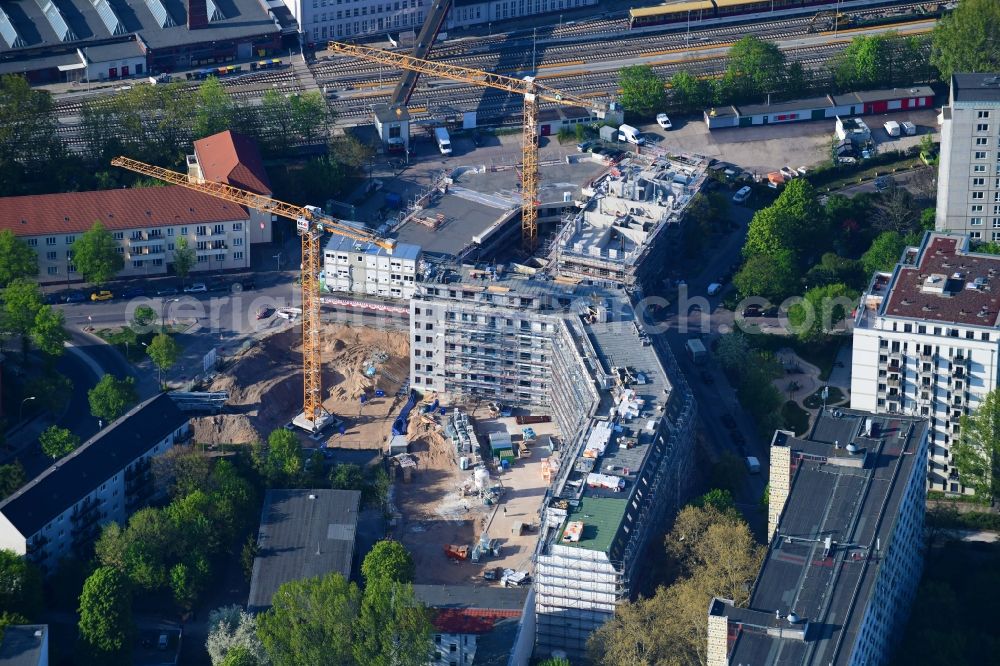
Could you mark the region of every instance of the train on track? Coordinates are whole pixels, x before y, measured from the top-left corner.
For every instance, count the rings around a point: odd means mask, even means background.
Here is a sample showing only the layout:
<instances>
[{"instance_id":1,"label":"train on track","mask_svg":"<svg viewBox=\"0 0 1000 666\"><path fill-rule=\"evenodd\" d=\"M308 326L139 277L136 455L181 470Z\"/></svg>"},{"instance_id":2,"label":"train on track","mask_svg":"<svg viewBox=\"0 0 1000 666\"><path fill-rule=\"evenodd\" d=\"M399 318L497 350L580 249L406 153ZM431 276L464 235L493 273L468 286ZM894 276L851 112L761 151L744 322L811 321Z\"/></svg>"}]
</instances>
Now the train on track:
<instances>
[{"instance_id":1,"label":"train on track","mask_svg":"<svg viewBox=\"0 0 1000 666\"><path fill-rule=\"evenodd\" d=\"M186 73L187 80L203 80L211 76L219 78L240 74L244 72L243 65L228 65L226 66L214 67ZM254 72L281 68L285 65L281 59L275 58L257 61L249 63L249 70Z\"/></svg>"},{"instance_id":2,"label":"train on track","mask_svg":"<svg viewBox=\"0 0 1000 666\"><path fill-rule=\"evenodd\" d=\"M642 28L655 25L672 24L695 26L707 23L721 23L733 21L735 17L751 18L751 14L762 18L773 18L779 15L803 14L808 12L810 7L820 7L837 4L842 8L870 7L894 4L883 0L856 0L837 3L837 0L686 0L688 1L629 9L629 29ZM938 3L927 3L934 6Z\"/></svg>"}]
</instances>

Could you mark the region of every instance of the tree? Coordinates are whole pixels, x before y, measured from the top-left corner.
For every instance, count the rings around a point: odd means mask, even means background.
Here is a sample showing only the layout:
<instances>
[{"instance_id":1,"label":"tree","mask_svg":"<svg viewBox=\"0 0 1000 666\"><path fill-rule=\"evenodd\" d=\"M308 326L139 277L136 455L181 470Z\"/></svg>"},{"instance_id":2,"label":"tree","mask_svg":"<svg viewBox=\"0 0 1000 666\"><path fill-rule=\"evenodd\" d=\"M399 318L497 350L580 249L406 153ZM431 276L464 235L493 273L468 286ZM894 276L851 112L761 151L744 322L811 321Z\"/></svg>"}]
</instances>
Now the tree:
<instances>
[{"instance_id":1,"label":"tree","mask_svg":"<svg viewBox=\"0 0 1000 666\"><path fill-rule=\"evenodd\" d=\"M824 336L836 334L838 324L845 319L857 302L857 293L841 282L810 289L804 294L804 301L791 306L788 311L789 322L801 340L809 342L816 341Z\"/></svg>"},{"instance_id":2,"label":"tree","mask_svg":"<svg viewBox=\"0 0 1000 666\"><path fill-rule=\"evenodd\" d=\"M358 465L347 463L342 463L335 466L330 474L330 486L332 489L351 490L363 490L365 484L364 473L361 467Z\"/></svg>"},{"instance_id":3,"label":"tree","mask_svg":"<svg viewBox=\"0 0 1000 666\"><path fill-rule=\"evenodd\" d=\"M103 376L96 386L88 391L88 398L92 415L109 423L113 421L122 415L138 402L138 398L135 388L135 380L131 376L124 379L119 379L113 375L108 374Z\"/></svg>"},{"instance_id":4,"label":"tree","mask_svg":"<svg viewBox=\"0 0 1000 666\"><path fill-rule=\"evenodd\" d=\"M904 234L915 229L919 218L918 208L911 193L906 189L898 186L894 181L890 181L890 185L880 196L875 205L872 217L874 227L883 231L896 231Z\"/></svg>"},{"instance_id":5,"label":"tree","mask_svg":"<svg viewBox=\"0 0 1000 666\"><path fill-rule=\"evenodd\" d=\"M870 247L862 256L860 260L865 274L870 278L873 273L883 271L891 271L900 260L905 244L903 237L897 231L885 231L877 236Z\"/></svg>"},{"instance_id":6,"label":"tree","mask_svg":"<svg viewBox=\"0 0 1000 666\"><path fill-rule=\"evenodd\" d=\"M144 328L157 320L158 316L155 310L148 306L138 306L133 313L133 322L137 328Z\"/></svg>"},{"instance_id":7,"label":"tree","mask_svg":"<svg viewBox=\"0 0 1000 666\"><path fill-rule=\"evenodd\" d=\"M729 64L720 82L720 91L726 99L719 99L719 103L757 101L769 94L779 94L784 86L786 64L784 55L775 43L751 35L742 38L731 47L728 56Z\"/></svg>"},{"instance_id":8,"label":"tree","mask_svg":"<svg viewBox=\"0 0 1000 666\"><path fill-rule=\"evenodd\" d=\"M73 261L80 275L87 281L97 285L103 284L114 278L124 267L124 260L123 255L118 253L118 243L99 220L88 231L83 233L72 245Z\"/></svg>"},{"instance_id":9,"label":"tree","mask_svg":"<svg viewBox=\"0 0 1000 666\"><path fill-rule=\"evenodd\" d=\"M23 466L19 460L15 460L13 463L0 465L0 501L2 501L12 494L24 484L27 480Z\"/></svg>"},{"instance_id":10,"label":"tree","mask_svg":"<svg viewBox=\"0 0 1000 666\"><path fill-rule=\"evenodd\" d=\"M291 581L280 586L272 599L272 608L257 617L257 633L275 666L299 666L303 664L352 664L352 645L356 631L354 626L360 610L361 595L356 585L345 580L341 574L332 573L321 577Z\"/></svg>"},{"instance_id":11,"label":"tree","mask_svg":"<svg viewBox=\"0 0 1000 666\"><path fill-rule=\"evenodd\" d=\"M217 608L209 613L208 634L206 645L213 666L232 663L234 653L247 655L253 660L248 663L260 666L271 663L257 632L256 617L246 612L239 605Z\"/></svg>"},{"instance_id":12,"label":"tree","mask_svg":"<svg viewBox=\"0 0 1000 666\"><path fill-rule=\"evenodd\" d=\"M841 90L866 89L889 83L891 72L888 66L891 46L886 35L858 35L853 38L851 42L834 61L834 80Z\"/></svg>"},{"instance_id":13,"label":"tree","mask_svg":"<svg viewBox=\"0 0 1000 666\"><path fill-rule=\"evenodd\" d=\"M46 304L41 306L36 314L34 322L30 333L30 337L36 348L50 356L60 356L64 351L64 343L69 340L69 335L65 329L65 316L62 310L57 310Z\"/></svg>"},{"instance_id":14,"label":"tree","mask_svg":"<svg viewBox=\"0 0 1000 666\"><path fill-rule=\"evenodd\" d=\"M169 335L165 333L158 333L151 341L147 347L147 352L154 364L158 370L158 382L162 385L162 381L160 375L164 370L168 370L174 366L180 354L180 347L174 339Z\"/></svg>"},{"instance_id":15,"label":"tree","mask_svg":"<svg viewBox=\"0 0 1000 666\"><path fill-rule=\"evenodd\" d=\"M53 425L41 433L39 437L39 442L43 452L49 457L54 459L62 457L69 454L78 447L80 442L79 437L73 434L70 430Z\"/></svg>"},{"instance_id":16,"label":"tree","mask_svg":"<svg viewBox=\"0 0 1000 666\"><path fill-rule=\"evenodd\" d=\"M860 288L866 285L872 274L862 272L860 261L845 258L833 252L829 252L822 255L820 262L811 268L804 277L805 283L810 286L822 286L838 282L847 284L853 288Z\"/></svg>"},{"instance_id":17,"label":"tree","mask_svg":"<svg viewBox=\"0 0 1000 666\"><path fill-rule=\"evenodd\" d=\"M131 592L127 579L123 573L111 567L99 567L84 583L79 606L80 619L78 627L83 644L94 657L106 663L117 663L127 661L131 651L131 638L133 633Z\"/></svg>"},{"instance_id":18,"label":"tree","mask_svg":"<svg viewBox=\"0 0 1000 666\"><path fill-rule=\"evenodd\" d=\"M993 0L963 0L958 6L939 21L932 34L931 62L940 72L942 80L949 81L954 72L1000 72L1000 22L1000 5Z\"/></svg>"},{"instance_id":19,"label":"tree","mask_svg":"<svg viewBox=\"0 0 1000 666\"><path fill-rule=\"evenodd\" d=\"M665 94L664 81L647 65L632 65L619 70L619 87L623 90L620 99L624 109L641 117L648 117L653 115L663 108L665 101Z\"/></svg>"},{"instance_id":20,"label":"tree","mask_svg":"<svg viewBox=\"0 0 1000 666\"><path fill-rule=\"evenodd\" d=\"M37 256L34 250L23 241L17 238L10 229L0 231L0 288L4 288L14 280L20 278L34 278L38 272Z\"/></svg>"},{"instance_id":21,"label":"tree","mask_svg":"<svg viewBox=\"0 0 1000 666\"><path fill-rule=\"evenodd\" d=\"M960 436L953 444L951 450L952 460L963 485L974 490L978 498L985 503L1000 497L1000 390L994 388L984 396L974 413L962 416L960 422Z\"/></svg>"},{"instance_id":22,"label":"tree","mask_svg":"<svg viewBox=\"0 0 1000 666\"><path fill-rule=\"evenodd\" d=\"M735 511L735 503L732 495L729 490L715 488L710 491L693 502L693 506L700 507L709 506L722 513ZM742 465L742 461L737 457L737 461Z\"/></svg>"},{"instance_id":23,"label":"tree","mask_svg":"<svg viewBox=\"0 0 1000 666\"><path fill-rule=\"evenodd\" d=\"M228 652L224 660L220 662L220 666L258 666L261 662L256 659L249 649L242 646L237 646Z\"/></svg>"},{"instance_id":24,"label":"tree","mask_svg":"<svg viewBox=\"0 0 1000 666\"><path fill-rule=\"evenodd\" d=\"M0 196L38 193L54 185L58 188L65 185L59 168L65 149L56 130L57 124L52 96L48 91L32 88L25 76L14 74L0 77Z\"/></svg>"},{"instance_id":25,"label":"tree","mask_svg":"<svg viewBox=\"0 0 1000 666\"><path fill-rule=\"evenodd\" d=\"M798 290L801 279L801 275L795 264L791 251L787 250L780 250L771 255L760 254L751 256L733 277L733 282L741 296L748 297L760 296L774 302L779 302Z\"/></svg>"},{"instance_id":26,"label":"tree","mask_svg":"<svg viewBox=\"0 0 1000 666\"><path fill-rule=\"evenodd\" d=\"M432 626L426 608L415 599L412 584L377 578L367 580L360 611L355 627L353 650L355 661L366 666L423 666L429 662L433 646L431 639Z\"/></svg>"},{"instance_id":27,"label":"tree","mask_svg":"<svg viewBox=\"0 0 1000 666\"><path fill-rule=\"evenodd\" d=\"M384 539L375 544L365 557L362 564L361 570L367 586L379 581L388 581L405 583L412 582L414 571L414 563L412 557L405 547L399 542L391 539Z\"/></svg>"},{"instance_id":28,"label":"tree","mask_svg":"<svg viewBox=\"0 0 1000 666\"><path fill-rule=\"evenodd\" d=\"M672 75L670 83L673 105L683 112L697 112L710 105L712 101L712 89L707 79L700 78L685 71Z\"/></svg>"},{"instance_id":29,"label":"tree","mask_svg":"<svg viewBox=\"0 0 1000 666\"><path fill-rule=\"evenodd\" d=\"M184 497L199 489L209 489L213 487L211 481L213 469L212 460L197 449L176 446L169 449L161 455L154 457L151 462L152 471L157 487L167 489L172 498Z\"/></svg>"},{"instance_id":30,"label":"tree","mask_svg":"<svg viewBox=\"0 0 1000 666\"><path fill-rule=\"evenodd\" d=\"M195 97L195 114L193 126L194 137L198 139L230 129L234 125L235 113L235 106L227 91L215 77L208 77L200 86Z\"/></svg>"},{"instance_id":31,"label":"tree","mask_svg":"<svg viewBox=\"0 0 1000 666\"><path fill-rule=\"evenodd\" d=\"M191 610L210 579L210 568L207 559L201 554L197 554L190 557L191 563L179 562L170 569L170 586L175 601L183 610Z\"/></svg>"},{"instance_id":32,"label":"tree","mask_svg":"<svg viewBox=\"0 0 1000 666\"><path fill-rule=\"evenodd\" d=\"M42 610L42 577L40 572L34 564L11 550L0 549L0 609L32 618L36 617Z\"/></svg>"},{"instance_id":33,"label":"tree","mask_svg":"<svg viewBox=\"0 0 1000 666\"><path fill-rule=\"evenodd\" d=\"M73 392L74 386L70 379L47 367L42 373L26 382L25 393L29 395L37 396L37 401L47 410L58 413L64 408Z\"/></svg>"},{"instance_id":34,"label":"tree","mask_svg":"<svg viewBox=\"0 0 1000 666\"><path fill-rule=\"evenodd\" d=\"M3 291L4 306L3 313L3 325L6 330L21 337L26 349L28 337L34 327L36 318L43 305L42 297L37 283L21 278L12 281Z\"/></svg>"},{"instance_id":35,"label":"tree","mask_svg":"<svg viewBox=\"0 0 1000 666\"><path fill-rule=\"evenodd\" d=\"M195 249L190 247L187 237L181 236L175 242L175 247L172 253L173 267L175 274L184 282L197 261L197 257Z\"/></svg>"},{"instance_id":36,"label":"tree","mask_svg":"<svg viewBox=\"0 0 1000 666\"><path fill-rule=\"evenodd\" d=\"M2 644L5 631L8 626L13 625L27 624L30 622L28 618L21 614L3 610L5 611L0 611L0 644Z\"/></svg>"},{"instance_id":37,"label":"tree","mask_svg":"<svg viewBox=\"0 0 1000 666\"><path fill-rule=\"evenodd\" d=\"M282 428L272 431L268 438L268 444L269 450L267 459L268 473L269 478L290 478L295 477L302 472L301 444L297 436L288 430Z\"/></svg>"}]
</instances>

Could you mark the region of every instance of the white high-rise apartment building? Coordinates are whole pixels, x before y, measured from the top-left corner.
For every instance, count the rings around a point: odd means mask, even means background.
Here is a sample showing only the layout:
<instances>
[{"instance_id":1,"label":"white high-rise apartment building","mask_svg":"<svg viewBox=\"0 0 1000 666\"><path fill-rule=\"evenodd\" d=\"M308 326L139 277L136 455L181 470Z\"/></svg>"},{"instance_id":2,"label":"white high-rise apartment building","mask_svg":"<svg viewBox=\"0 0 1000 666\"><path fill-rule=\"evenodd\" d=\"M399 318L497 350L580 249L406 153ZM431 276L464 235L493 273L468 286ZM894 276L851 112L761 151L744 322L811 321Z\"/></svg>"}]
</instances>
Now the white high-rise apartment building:
<instances>
[{"instance_id":1,"label":"white high-rise apartment building","mask_svg":"<svg viewBox=\"0 0 1000 666\"><path fill-rule=\"evenodd\" d=\"M901 261L891 273L876 273L856 312L853 345L851 408L882 414L901 414L927 417L930 421L927 488L954 494L968 494L951 462L951 444L959 437L961 416L975 410L985 394L997 387L1000 351L1000 256L969 252L970 236L928 232L920 246L906 249Z\"/></svg>"},{"instance_id":2,"label":"white high-rise apartment building","mask_svg":"<svg viewBox=\"0 0 1000 666\"><path fill-rule=\"evenodd\" d=\"M956 74L952 76L949 104L941 110L941 153L939 169L936 226L937 231L955 231L969 234L973 242L1000 241L1000 73L988 74Z\"/></svg>"}]
</instances>

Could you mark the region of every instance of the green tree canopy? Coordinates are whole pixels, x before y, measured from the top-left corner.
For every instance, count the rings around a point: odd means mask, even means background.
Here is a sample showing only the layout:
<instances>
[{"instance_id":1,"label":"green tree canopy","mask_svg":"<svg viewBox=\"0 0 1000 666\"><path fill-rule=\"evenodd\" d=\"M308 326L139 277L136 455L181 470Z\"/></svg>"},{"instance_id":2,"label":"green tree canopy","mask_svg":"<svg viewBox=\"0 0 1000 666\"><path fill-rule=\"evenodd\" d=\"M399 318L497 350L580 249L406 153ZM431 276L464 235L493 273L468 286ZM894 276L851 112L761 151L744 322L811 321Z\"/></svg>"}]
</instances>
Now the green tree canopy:
<instances>
[{"instance_id":1,"label":"green tree canopy","mask_svg":"<svg viewBox=\"0 0 1000 666\"><path fill-rule=\"evenodd\" d=\"M271 662L257 634L257 626L256 617L244 611L242 607L234 605L216 609L210 612L206 645L213 666L229 665L234 666L245 663L255 666L264 666Z\"/></svg>"},{"instance_id":2,"label":"green tree canopy","mask_svg":"<svg viewBox=\"0 0 1000 666\"><path fill-rule=\"evenodd\" d=\"M30 337L35 346L41 351L51 356L60 356L64 351L64 343L70 339L65 327L65 316L63 310L58 310L46 304L41 306L36 314L34 322L30 333Z\"/></svg>"},{"instance_id":3,"label":"green tree canopy","mask_svg":"<svg viewBox=\"0 0 1000 666\"><path fill-rule=\"evenodd\" d=\"M671 77L670 82L672 104L684 112L699 112L711 104L713 92L708 79L700 78L686 71L681 71Z\"/></svg>"},{"instance_id":4,"label":"green tree canopy","mask_svg":"<svg viewBox=\"0 0 1000 666\"><path fill-rule=\"evenodd\" d=\"M79 614L79 630L81 640L97 663L120 663L126 661L131 651L131 642L133 633L131 592L127 579L123 573L112 567L100 567L85 581L80 599Z\"/></svg>"},{"instance_id":5,"label":"green tree canopy","mask_svg":"<svg viewBox=\"0 0 1000 666\"><path fill-rule=\"evenodd\" d=\"M173 337L165 333L158 333L151 341L147 347L147 352L154 364L161 372L169 369L175 365L181 352L181 348Z\"/></svg>"},{"instance_id":6,"label":"green tree canopy","mask_svg":"<svg viewBox=\"0 0 1000 666\"><path fill-rule=\"evenodd\" d=\"M4 328L9 332L25 337L30 334L35 324L36 317L44 305L39 287L35 282L22 278L16 278L3 291L3 320Z\"/></svg>"},{"instance_id":7,"label":"green tree canopy","mask_svg":"<svg viewBox=\"0 0 1000 666\"><path fill-rule=\"evenodd\" d=\"M663 109L665 102L665 92L664 81L647 65L633 65L621 69L619 73L619 86L622 90L620 99L624 109L641 117L648 117L654 115Z\"/></svg>"},{"instance_id":8,"label":"green tree canopy","mask_svg":"<svg viewBox=\"0 0 1000 666\"><path fill-rule=\"evenodd\" d=\"M433 645L431 639L432 628L427 609L416 600L411 584L377 578L367 580L359 615L356 621L353 651L356 664L368 666L424 666L430 659Z\"/></svg>"},{"instance_id":9,"label":"green tree canopy","mask_svg":"<svg viewBox=\"0 0 1000 666\"><path fill-rule=\"evenodd\" d=\"M731 47L728 56L728 66L718 85L720 103L757 101L763 99L769 94L778 94L782 92L786 76L786 63L784 55L775 43L763 40L752 34L742 38Z\"/></svg>"},{"instance_id":10,"label":"green tree canopy","mask_svg":"<svg viewBox=\"0 0 1000 666\"><path fill-rule=\"evenodd\" d=\"M1000 498L1000 390L994 388L982 398L974 413L962 416L960 422L960 435L957 441L953 441L951 449L952 460L963 485L974 490L979 500L986 502Z\"/></svg>"},{"instance_id":11,"label":"green tree canopy","mask_svg":"<svg viewBox=\"0 0 1000 666\"><path fill-rule=\"evenodd\" d=\"M235 120L236 110L233 100L216 77L208 77L201 85L196 93L195 114L193 128L194 138L199 139L232 128Z\"/></svg>"},{"instance_id":12,"label":"green tree canopy","mask_svg":"<svg viewBox=\"0 0 1000 666\"><path fill-rule=\"evenodd\" d=\"M194 248L190 247L188 239L182 235L175 242L175 247L172 253L172 262L174 271L182 281L185 281L197 261L196 252Z\"/></svg>"},{"instance_id":13,"label":"green tree canopy","mask_svg":"<svg viewBox=\"0 0 1000 666\"><path fill-rule=\"evenodd\" d=\"M857 305L857 293L840 282L810 289L804 294L804 301L789 307L788 318L798 337L805 341L815 341L825 336L834 334L841 330L839 325L850 313L853 307Z\"/></svg>"},{"instance_id":14,"label":"green tree canopy","mask_svg":"<svg viewBox=\"0 0 1000 666\"><path fill-rule=\"evenodd\" d=\"M293 478L300 474L303 468L301 449L301 443L297 436L292 432L283 428L272 431L268 438L267 474L270 478Z\"/></svg>"},{"instance_id":15,"label":"green tree canopy","mask_svg":"<svg viewBox=\"0 0 1000 666\"><path fill-rule=\"evenodd\" d=\"M140 328L144 328L157 320L158 316L155 310L148 306L138 306L133 313L133 323Z\"/></svg>"},{"instance_id":16,"label":"green tree canopy","mask_svg":"<svg viewBox=\"0 0 1000 666\"><path fill-rule=\"evenodd\" d=\"M69 454L78 447L80 442L79 437L73 434L70 430L53 425L41 433L39 437L39 442L43 452L49 457L54 459L62 457Z\"/></svg>"},{"instance_id":17,"label":"green tree canopy","mask_svg":"<svg viewBox=\"0 0 1000 666\"><path fill-rule=\"evenodd\" d=\"M42 611L42 577L36 566L23 557L8 549L0 549L0 610L17 613L33 619Z\"/></svg>"},{"instance_id":18,"label":"green tree canopy","mask_svg":"<svg viewBox=\"0 0 1000 666\"><path fill-rule=\"evenodd\" d=\"M304 664L353 664L352 642L355 636L355 624L360 610L361 594L356 585L347 581L340 574L332 573L322 577L291 581L280 586L273 598L271 609L257 617L257 632L274 666L300 666Z\"/></svg>"},{"instance_id":19,"label":"green tree canopy","mask_svg":"<svg viewBox=\"0 0 1000 666\"><path fill-rule=\"evenodd\" d=\"M17 238L10 229L0 230L0 288L4 288L14 280L20 278L33 278L38 274L37 253L23 241Z\"/></svg>"},{"instance_id":20,"label":"green tree canopy","mask_svg":"<svg viewBox=\"0 0 1000 666\"><path fill-rule=\"evenodd\" d=\"M870 278L875 272L884 271L891 271L899 261L905 246L905 242L902 236L896 231L886 231L877 236L870 247L862 256L860 260L865 273Z\"/></svg>"},{"instance_id":21,"label":"green tree canopy","mask_svg":"<svg viewBox=\"0 0 1000 666\"><path fill-rule=\"evenodd\" d=\"M12 463L0 465L0 501L2 501L23 485L27 480L23 466L19 460L16 460Z\"/></svg>"},{"instance_id":22,"label":"green tree canopy","mask_svg":"<svg viewBox=\"0 0 1000 666\"><path fill-rule=\"evenodd\" d=\"M962 0L954 10L944 16L936 26L932 34L931 62L940 72L943 80L949 81L953 73L972 72L1000 72L1000 4L993 0Z\"/></svg>"},{"instance_id":23,"label":"green tree canopy","mask_svg":"<svg viewBox=\"0 0 1000 666\"><path fill-rule=\"evenodd\" d=\"M802 279L790 250L782 249L771 255L756 254L749 257L739 271L734 275L733 282L742 297L760 296L776 303L798 291Z\"/></svg>"},{"instance_id":24,"label":"green tree canopy","mask_svg":"<svg viewBox=\"0 0 1000 666\"><path fill-rule=\"evenodd\" d=\"M108 374L103 376L96 386L88 391L88 398L92 415L109 423L121 416L138 402L134 378L130 377L119 379L113 375Z\"/></svg>"},{"instance_id":25,"label":"green tree canopy","mask_svg":"<svg viewBox=\"0 0 1000 666\"><path fill-rule=\"evenodd\" d=\"M414 571L414 563L412 557L405 547L399 542L391 539L385 539L376 543L365 557L362 564L361 570L367 586L379 581L412 582Z\"/></svg>"},{"instance_id":26,"label":"green tree canopy","mask_svg":"<svg viewBox=\"0 0 1000 666\"><path fill-rule=\"evenodd\" d=\"M103 284L113 279L124 266L124 256L118 253L118 243L99 220L86 232L76 239L72 246L73 260L78 272L86 281L99 285Z\"/></svg>"},{"instance_id":27,"label":"green tree canopy","mask_svg":"<svg viewBox=\"0 0 1000 666\"><path fill-rule=\"evenodd\" d=\"M43 190L44 184L61 183L60 174L54 167L65 155L65 150L56 130L57 123L51 94L47 90L33 89L25 77L17 74L0 76L0 194L6 196L37 193Z\"/></svg>"}]
</instances>

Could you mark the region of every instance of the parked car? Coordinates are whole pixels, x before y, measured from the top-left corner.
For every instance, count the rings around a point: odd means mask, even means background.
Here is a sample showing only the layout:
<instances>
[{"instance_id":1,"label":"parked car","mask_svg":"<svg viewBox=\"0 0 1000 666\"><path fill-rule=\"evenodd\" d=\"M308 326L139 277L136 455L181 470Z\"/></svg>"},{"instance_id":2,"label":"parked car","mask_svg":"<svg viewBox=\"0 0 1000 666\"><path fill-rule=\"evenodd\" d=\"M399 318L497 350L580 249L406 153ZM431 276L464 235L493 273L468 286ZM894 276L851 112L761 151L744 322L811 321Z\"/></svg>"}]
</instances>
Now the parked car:
<instances>
[{"instance_id":1,"label":"parked car","mask_svg":"<svg viewBox=\"0 0 1000 666\"><path fill-rule=\"evenodd\" d=\"M709 285L707 289L707 294L710 296L714 296L721 292L723 285L717 282L714 282Z\"/></svg>"},{"instance_id":2,"label":"parked car","mask_svg":"<svg viewBox=\"0 0 1000 666\"><path fill-rule=\"evenodd\" d=\"M874 183L874 187L877 192L881 192L887 189L891 186L893 181L890 177L886 176L880 176L875 179Z\"/></svg>"},{"instance_id":3,"label":"parked car","mask_svg":"<svg viewBox=\"0 0 1000 666\"><path fill-rule=\"evenodd\" d=\"M46 304L53 305L59 303L61 299L58 293L51 293L44 296L43 301Z\"/></svg>"},{"instance_id":4,"label":"parked car","mask_svg":"<svg viewBox=\"0 0 1000 666\"><path fill-rule=\"evenodd\" d=\"M84 292L80 291L72 291L65 294L64 301L67 303L78 303L87 301L87 296Z\"/></svg>"},{"instance_id":5,"label":"parked car","mask_svg":"<svg viewBox=\"0 0 1000 666\"><path fill-rule=\"evenodd\" d=\"M115 297L112 292L108 290L103 290L94 292L89 296L92 301L104 301L111 300Z\"/></svg>"},{"instance_id":6,"label":"parked car","mask_svg":"<svg viewBox=\"0 0 1000 666\"><path fill-rule=\"evenodd\" d=\"M121 298L130 298L141 297L146 296L147 292L145 288L141 286L132 286L124 289L121 293Z\"/></svg>"},{"instance_id":7,"label":"parked car","mask_svg":"<svg viewBox=\"0 0 1000 666\"><path fill-rule=\"evenodd\" d=\"M744 318L753 317L759 317L763 316L763 309L758 305L749 305L743 309L742 315Z\"/></svg>"},{"instance_id":8,"label":"parked car","mask_svg":"<svg viewBox=\"0 0 1000 666\"><path fill-rule=\"evenodd\" d=\"M258 309L256 313L256 319L261 320L266 319L270 317L274 314L275 310L274 308L264 306Z\"/></svg>"},{"instance_id":9,"label":"parked car","mask_svg":"<svg viewBox=\"0 0 1000 666\"><path fill-rule=\"evenodd\" d=\"M157 290L156 293L157 296L166 296L175 295L179 293L177 287L173 286L166 286Z\"/></svg>"},{"instance_id":10,"label":"parked car","mask_svg":"<svg viewBox=\"0 0 1000 666\"><path fill-rule=\"evenodd\" d=\"M193 283L184 288L184 293L204 293L208 291L207 286L203 283Z\"/></svg>"},{"instance_id":11,"label":"parked car","mask_svg":"<svg viewBox=\"0 0 1000 666\"><path fill-rule=\"evenodd\" d=\"M664 113L659 113L656 117L656 121L661 128L665 130L669 130L672 128L672 124L668 116Z\"/></svg>"},{"instance_id":12,"label":"parked car","mask_svg":"<svg viewBox=\"0 0 1000 666\"><path fill-rule=\"evenodd\" d=\"M584 141L577 144L576 148L580 152L587 152L591 150L595 146L596 142L592 141Z\"/></svg>"},{"instance_id":13,"label":"parked car","mask_svg":"<svg viewBox=\"0 0 1000 666\"><path fill-rule=\"evenodd\" d=\"M743 186L733 195L732 200L733 202L738 204L746 202L750 196L752 189L748 186Z\"/></svg>"}]
</instances>

